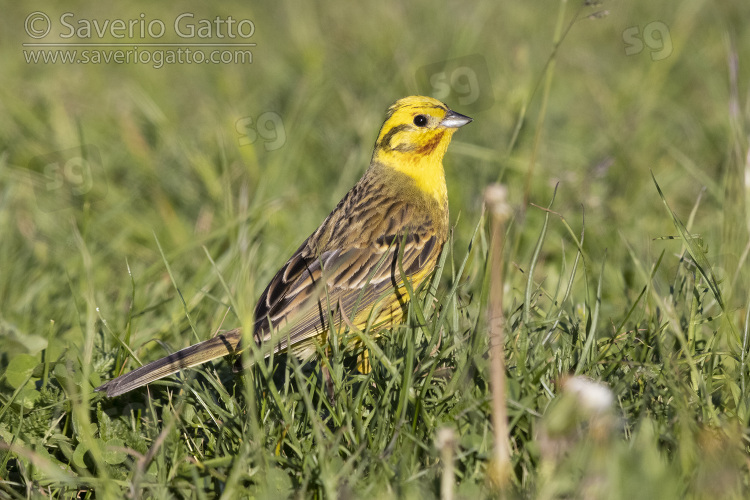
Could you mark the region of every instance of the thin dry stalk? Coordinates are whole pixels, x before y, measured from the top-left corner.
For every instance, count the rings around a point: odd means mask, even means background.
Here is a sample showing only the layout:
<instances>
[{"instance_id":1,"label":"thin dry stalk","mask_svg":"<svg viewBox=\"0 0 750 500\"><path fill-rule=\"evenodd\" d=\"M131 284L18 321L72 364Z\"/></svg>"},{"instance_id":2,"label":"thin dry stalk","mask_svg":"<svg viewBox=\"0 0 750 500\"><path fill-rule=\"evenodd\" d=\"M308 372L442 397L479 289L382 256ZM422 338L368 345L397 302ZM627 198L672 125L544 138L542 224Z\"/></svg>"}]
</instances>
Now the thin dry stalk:
<instances>
[{"instance_id":1,"label":"thin dry stalk","mask_svg":"<svg viewBox=\"0 0 750 500\"><path fill-rule=\"evenodd\" d=\"M503 312L503 239L505 232L505 224L512 212L507 201L507 188L498 184L492 184L485 190L484 197L491 219L491 240L489 265L490 269L490 285L488 311L489 340L490 348L490 384L492 396L492 418L495 438L494 457L490 465L489 476L492 485L501 490L506 486L510 476L510 456L507 411L506 410L506 377L505 372L504 337L505 318Z\"/></svg>"}]
</instances>

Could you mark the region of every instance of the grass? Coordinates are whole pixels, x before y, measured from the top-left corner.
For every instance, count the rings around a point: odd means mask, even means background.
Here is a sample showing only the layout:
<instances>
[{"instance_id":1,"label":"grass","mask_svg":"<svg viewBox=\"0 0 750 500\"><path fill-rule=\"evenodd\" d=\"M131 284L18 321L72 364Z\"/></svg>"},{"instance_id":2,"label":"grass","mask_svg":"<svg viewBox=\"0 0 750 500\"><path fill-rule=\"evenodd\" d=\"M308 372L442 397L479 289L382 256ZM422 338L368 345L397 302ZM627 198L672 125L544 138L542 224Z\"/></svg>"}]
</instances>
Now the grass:
<instances>
[{"instance_id":1,"label":"grass","mask_svg":"<svg viewBox=\"0 0 750 500\"><path fill-rule=\"evenodd\" d=\"M379 7L258 7L235 3L208 10L197 2L176 10L137 3L127 8L71 6L76 19L162 19L167 25L182 12L195 12L195 18L251 18L255 24L253 64L247 65L27 64L22 53L27 10L12 6L0 22L0 114L0 339L0 496L9 498L212 497L475 498L745 498L749 491L748 226L747 189L749 39L741 36L747 2L607 2L597 7L564 2L548 13L535 5L480 3L473 8L417 3ZM254 301L275 271L354 183L367 163L385 108L400 96L427 91L419 81L425 67L434 78L456 77L448 105L476 120L457 134L445 160L454 229L439 274L410 309L408 322L370 344L374 371L356 375L341 348L349 335L368 338L366 332L333 332L320 351L333 379L333 398L321 380L320 365L277 358L238 375L223 360L110 401L91 390L105 380L224 329L249 325ZM498 180L507 185L514 214L503 235L506 388L511 466L510 482L500 493L487 475L494 448L488 336L490 231L480 202L485 186ZM478 101L465 100L464 85L479 90ZM44 12L56 20L64 10L51 4Z\"/></svg>"}]
</instances>

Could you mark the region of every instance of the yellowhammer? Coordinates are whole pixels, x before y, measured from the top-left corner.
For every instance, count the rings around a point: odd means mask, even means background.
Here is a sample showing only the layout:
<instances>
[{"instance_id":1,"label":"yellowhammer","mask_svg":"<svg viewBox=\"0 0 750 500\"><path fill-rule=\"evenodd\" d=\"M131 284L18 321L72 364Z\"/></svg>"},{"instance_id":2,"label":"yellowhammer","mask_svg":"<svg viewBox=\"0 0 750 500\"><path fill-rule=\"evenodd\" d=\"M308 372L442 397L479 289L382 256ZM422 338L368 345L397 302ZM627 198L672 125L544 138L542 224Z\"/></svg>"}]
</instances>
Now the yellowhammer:
<instances>
[{"instance_id":1,"label":"yellowhammer","mask_svg":"<svg viewBox=\"0 0 750 500\"><path fill-rule=\"evenodd\" d=\"M304 360L316 354L315 339L324 337L331 326L338 329L343 321L363 331L368 323L382 329L402 319L409 297L403 281L407 278L415 290L433 271L448 234L448 199L442 160L454 132L473 119L452 111L444 104L430 97L412 96L401 99L391 106L376 142L369 168L320 226L299 248L273 278L261 296L255 308L254 339L260 345L271 340L276 341L273 352L288 351ZM119 395L183 369L240 351L241 329L236 329L181 350L114 379L97 388L111 397ZM282 335L272 335L283 328Z\"/></svg>"}]
</instances>

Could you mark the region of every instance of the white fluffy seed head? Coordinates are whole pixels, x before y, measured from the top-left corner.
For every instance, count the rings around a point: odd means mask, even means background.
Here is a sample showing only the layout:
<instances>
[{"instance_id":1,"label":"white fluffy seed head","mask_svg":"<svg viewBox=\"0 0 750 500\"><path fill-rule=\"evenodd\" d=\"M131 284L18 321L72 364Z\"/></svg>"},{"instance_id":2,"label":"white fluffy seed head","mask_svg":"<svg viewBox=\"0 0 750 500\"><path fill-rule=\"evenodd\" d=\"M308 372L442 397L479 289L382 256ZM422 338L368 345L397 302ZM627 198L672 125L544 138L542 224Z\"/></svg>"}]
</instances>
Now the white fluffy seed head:
<instances>
[{"instance_id":1,"label":"white fluffy seed head","mask_svg":"<svg viewBox=\"0 0 750 500\"><path fill-rule=\"evenodd\" d=\"M563 387L564 391L575 396L580 405L586 410L592 413L603 413L608 411L612 408L614 401L614 396L609 387L604 384L582 376L573 376L565 380Z\"/></svg>"}]
</instances>

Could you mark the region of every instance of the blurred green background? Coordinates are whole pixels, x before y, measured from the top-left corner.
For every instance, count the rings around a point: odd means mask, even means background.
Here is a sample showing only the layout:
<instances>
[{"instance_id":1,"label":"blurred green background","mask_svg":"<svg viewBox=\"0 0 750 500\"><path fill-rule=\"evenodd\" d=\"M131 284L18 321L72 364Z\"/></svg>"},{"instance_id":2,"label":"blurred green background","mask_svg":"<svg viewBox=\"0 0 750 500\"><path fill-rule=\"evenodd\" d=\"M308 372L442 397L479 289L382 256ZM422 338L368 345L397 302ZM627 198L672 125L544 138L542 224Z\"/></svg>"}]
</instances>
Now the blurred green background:
<instances>
[{"instance_id":1,"label":"blurred green background","mask_svg":"<svg viewBox=\"0 0 750 500\"><path fill-rule=\"evenodd\" d=\"M699 199L690 230L699 237L721 281L731 283L730 306L741 317L747 304L747 272L737 267L748 241L747 171L750 39L746 32L750 2L636 1L585 6L579 2L370 3L334 2L220 3L187 2L178 7L137 1L118 5L40 2L6 5L0 21L0 310L1 366L20 354L97 362L97 349L114 335L126 333L142 360L160 355L157 338L176 348L195 342L157 245L158 240L202 339L221 326L234 327L249 319L256 297L287 256L311 233L365 170L387 106L410 94L432 94L475 121L456 134L445 161L456 244L464 249L480 217L483 188L498 180L508 185L515 214L507 303L521 303L525 268L545 214L527 202L547 207L558 185L553 207L578 234L585 213L585 247L593 274L575 281L573 296L592 298L592 286L605 259L600 327L605 332L623 317L642 287L627 248L649 265L663 252L679 254L680 244L661 238L677 234L653 184L652 172L677 215L686 223ZM181 47L146 47L150 43L251 43L252 62L220 64L183 62L154 67L154 63L45 64L43 52L93 50L89 47L33 47L28 43L127 43L124 47L95 47L103 53L177 50ZM555 284L575 247L563 224L554 217L534 277ZM135 21L136 35L117 39L112 33L68 36L60 17L78 29L92 22ZM189 39L174 33L174 20L183 13L193 13L181 26L212 20L212 33ZM228 28L213 19L251 19L254 32L248 39L220 37ZM229 301L203 246L237 298L239 310L227 315ZM140 27L158 19L167 29L161 38L140 37ZM654 282L668 292L673 258ZM33 38L45 25L44 13L51 22L47 36Z\"/></svg>"},{"instance_id":2,"label":"blurred green background","mask_svg":"<svg viewBox=\"0 0 750 500\"><path fill-rule=\"evenodd\" d=\"M458 239L465 242L478 214L483 186L498 180L508 184L514 206L538 223L540 213L523 205L529 165L535 163L527 201L546 206L559 182L555 209L580 228L580 210L586 211L586 247L596 261L606 247L612 267L608 282L615 309L629 285L623 238L648 259L665 247L653 238L675 234L649 177L652 171L684 220L702 189L706 188L694 227L711 245L712 255L739 256L747 237L743 151L746 142L748 37L742 36L746 2L605 2L593 8L570 2L563 15L563 28L579 13L557 52L543 123L538 119L545 83L543 71L552 52L559 12L556 3L446 5L408 4L351 5L347 3L311 5L279 4L275 8L226 3L208 8L198 3L172 8L133 4L127 7L77 4L10 8L2 20L2 172L3 270L0 291L4 328L36 336L47 330L47 321L76 315L71 301L60 301L54 315L48 308L55 295L66 297L82 272L74 234L80 231L94 261L92 279L103 311L116 307L118 295L129 295L126 258L139 285L153 288L160 260L152 233L156 233L167 252L183 252L174 263L194 292L207 284L192 278L205 261L200 245L229 244L249 219L262 228L262 244L254 245L249 267L248 305L282 261L317 225L365 169L387 105L405 95L431 92L477 121L457 135L446 162L452 213ZM185 12L195 14L180 25L184 33L203 19L250 19L254 25L252 63L246 64L108 64L29 63L32 42L218 43L227 25L213 26L211 38L182 39L174 31L174 20ZM80 144L93 145L98 156L82 177L73 168L45 173L35 159L53 153L66 162ZM65 12L73 13L64 20L78 30L95 21L136 20L134 40L98 36L93 25L90 38L81 38L59 20ZM25 33L26 17L37 9L50 18L50 34L38 40ZM160 20L166 28L163 37L140 39L140 29ZM734 235L727 247L722 225L728 219ZM246 286L248 275L230 274L236 287ZM30 29L43 29L42 19Z\"/></svg>"}]
</instances>

